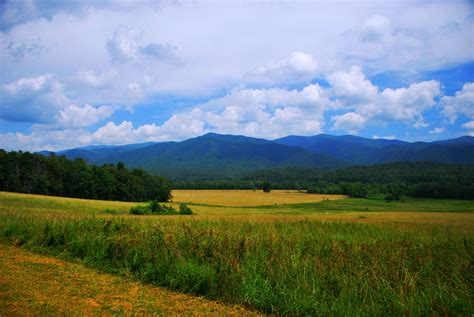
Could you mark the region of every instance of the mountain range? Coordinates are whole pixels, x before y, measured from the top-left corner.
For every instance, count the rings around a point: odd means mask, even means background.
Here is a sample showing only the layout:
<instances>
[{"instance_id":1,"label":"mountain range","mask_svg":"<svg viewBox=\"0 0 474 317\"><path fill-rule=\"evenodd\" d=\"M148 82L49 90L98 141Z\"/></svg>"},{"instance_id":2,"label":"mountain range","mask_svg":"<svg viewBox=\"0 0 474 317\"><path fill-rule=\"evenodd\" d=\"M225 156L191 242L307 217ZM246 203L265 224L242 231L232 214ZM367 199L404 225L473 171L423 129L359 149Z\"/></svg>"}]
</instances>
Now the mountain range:
<instances>
[{"instance_id":1,"label":"mountain range","mask_svg":"<svg viewBox=\"0 0 474 317\"><path fill-rule=\"evenodd\" d=\"M474 164L474 137L466 136L455 139L432 142L407 142L398 140L372 139L348 135L342 136L335 136L323 134L312 136L289 136L274 140L268 140L243 136L209 133L204 135L179 142L154 142L116 146L90 146L60 151L55 153L71 159L80 157L92 164L98 164L124 162L128 167L141 167L153 173L163 174L174 178L193 177L205 178L232 177L246 172L269 168L296 166L304 167L335 168L353 165L367 165L401 161L428 161L461 164ZM38 153L46 155L52 152L42 151Z\"/></svg>"}]
</instances>

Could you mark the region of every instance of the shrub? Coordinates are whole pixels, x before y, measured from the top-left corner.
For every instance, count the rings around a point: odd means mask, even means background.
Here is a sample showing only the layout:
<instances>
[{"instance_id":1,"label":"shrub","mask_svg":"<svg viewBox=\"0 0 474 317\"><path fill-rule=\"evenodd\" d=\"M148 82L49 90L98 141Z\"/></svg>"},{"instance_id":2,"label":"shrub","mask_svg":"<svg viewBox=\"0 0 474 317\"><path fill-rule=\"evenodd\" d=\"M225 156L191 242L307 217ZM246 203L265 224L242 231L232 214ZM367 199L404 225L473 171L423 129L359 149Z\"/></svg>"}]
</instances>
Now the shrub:
<instances>
[{"instance_id":1,"label":"shrub","mask_svg":"<svg viewBox=\"0 0 474 317\"><path fill-rule=\"evenodd\" d=\"M262 188L263 192L267 193L271 192L271 183L267 181L266 181L262 183Z\"/></svg>"},{"instance_id":2,"label":"shrub","mask_svg":"<svg viewBox=\"0 0 474 317\"><path fill-rule=\"evenodd\" d=\"M129 212L130 214L139 215L145 215L150 213L148 207L149 206L145 206L139 205L138 206L134 206L130 208Z\"/></svg>"},{"instance_id":3,"label":"shrub","mask_svg":"<svg viewBox=\"0 0 474 317\"><path fill-rule=\"evenodd\" d=\"M188 204L183 203L181 204L180 205L179 210L179 214L184 215L189 215L193 214L192 210L186 205Z\"/></svg>"},{"instance_id":4,"label":"shrub","mask_svg":"<svg viewBox=\"0 0 474 317\"><path fill-rule=\"evenodd\" d=\"M168 206L161 204L157 201L153 201L144 206L142 205L131 207L129 211L130 214L139 215L175 215L179 214L184 215L188 215L193 214L192 210L185 204L181 204L180 207L179 212L174 208L172 206Z\"/></svg>"}]
</instances>

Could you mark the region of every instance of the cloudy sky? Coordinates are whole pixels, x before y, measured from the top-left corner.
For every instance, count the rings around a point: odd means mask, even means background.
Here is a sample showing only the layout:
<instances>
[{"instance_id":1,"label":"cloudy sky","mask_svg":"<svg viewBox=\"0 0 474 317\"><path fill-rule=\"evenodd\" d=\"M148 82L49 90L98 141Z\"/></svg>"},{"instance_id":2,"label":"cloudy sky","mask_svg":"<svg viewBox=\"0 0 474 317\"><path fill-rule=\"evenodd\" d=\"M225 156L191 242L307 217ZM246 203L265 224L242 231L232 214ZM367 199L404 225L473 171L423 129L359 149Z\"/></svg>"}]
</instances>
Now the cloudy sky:
<instances>
[{"instance_id":1,"label":"cloudy sky","mask_svg":"<svg viewBox=\"0 0 474 317\"><path fill-rule=\"evenodd\" d=\"M55 150L93 144L124 144L151 141L180 140L210 132L240 134L271 139L288 135L351 134L372 138L397 138L410 141L446 139L474 133L474 3L467 1L176 1L86 0L54 1L42 0L0 0L0 147L9 150Z\"/></svg>"}]
</instances>

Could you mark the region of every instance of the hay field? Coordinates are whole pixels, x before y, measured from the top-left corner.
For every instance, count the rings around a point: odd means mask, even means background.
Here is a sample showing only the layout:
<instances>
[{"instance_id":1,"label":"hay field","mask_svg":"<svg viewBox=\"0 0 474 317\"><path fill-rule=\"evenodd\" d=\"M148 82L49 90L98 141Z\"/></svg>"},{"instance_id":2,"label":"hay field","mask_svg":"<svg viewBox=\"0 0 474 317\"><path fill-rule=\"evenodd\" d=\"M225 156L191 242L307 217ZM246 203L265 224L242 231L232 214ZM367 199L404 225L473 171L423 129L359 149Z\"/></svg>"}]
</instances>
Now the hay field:
<instances>
[{"instance_id":1,"label":"hay field","mask_svg":"<svg viewBox=\"0 0 474 317\"><path fill-rule=\"evenodd\" d=\"M319 202L325 200L334 200L348 198L344 195L331 195L309 194L295 190L273 190L269 193L265 193L260 190L255 191L251 190L172 190L173 201L179 203L187 203L211 205L224 206L251 206L276 205Z\"/></svg>"},{"instance_id":2,"label":"hay field","mask_svg":"<svg viewBox=\"0 0 474 317\"><path fill-rule=\"evenodd\" d=\"M182 293L187 293L269 314L303 316L312 315L469 315L474 309L472 292L474 243L474 205L472 201L452 200L408 199L402 203L387 203L380 197L365 199L350 198L291 204L269 205L217 206L215 202L226 197L245 199L244 191L222 191L213 199L204 200L204 204L190 204L195 216L136 216L127 213L128 208L139 203L128 203L86 200L0 192L0 249L12 245L63 261L72 261L119 276L128 276L140 285L151 284ZM71 289L79 310L99 300L107 310L114 306L117 298L123 299L127 306L118 313L135 312L126 308L134 301L141 307L142 298L129 293L126 280L114 279L117 287L107 288L108 294L102 297L92 296L100 289L106 289L105 280L97 276L98 284L93 284L87 289L73 286L83 283L82 273L58 279L46 277L42 284L42 276L55 276L61 272L51 273L52 267L38 265L38 261L16 265L15 249L10 248L6 255L0 252L0 280L9 285L0 285L0 295L14 288L14 295L0 300L0 315L11 315L7 307L20 307L26 305L36 312L35 295L44 307L66 307L66 302L54 297L42 296L42 291ZM143 299L167 314L180 313L167 309L167 301L161 304L148 297ZM303 193L276 193L262 197L299 197ZM38 281L28 294L28 288L14 285L28 285L32 279ZM182 197L190 197L195 191L184 191Z\"/></svg>"}]
</instances>

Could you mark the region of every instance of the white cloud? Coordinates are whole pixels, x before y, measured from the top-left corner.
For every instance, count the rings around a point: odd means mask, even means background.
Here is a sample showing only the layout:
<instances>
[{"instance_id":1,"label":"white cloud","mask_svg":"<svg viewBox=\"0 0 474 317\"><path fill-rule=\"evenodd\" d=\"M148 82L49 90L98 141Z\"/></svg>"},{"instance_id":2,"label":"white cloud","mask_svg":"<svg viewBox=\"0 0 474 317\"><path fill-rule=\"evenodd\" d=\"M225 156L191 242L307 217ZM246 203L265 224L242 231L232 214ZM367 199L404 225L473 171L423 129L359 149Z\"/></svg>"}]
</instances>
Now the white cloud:
<instances>
[{"instance_id":1,"label":"white cloud","mask_svg":"<svg viewBox=\"0 0 474 317\"><path fill-rule=\"evenodd\" d=\"M332 121L334 121L333 130L344 130L352 134L357 134L359 130L360 130L365 126L366 122L366 118L359 114L354 112L349 112L342 115L339 115L332 117Z\"/></svg>"},{"instance_id":2,"label":"white cloud","mask_svg":"<svg viewBox=\"0 0 474 317\"><path fill-rule=\"evenodd\" d=\"M55 127L60 126L70 129L84 127L97 123L111 115L115 111L116 107L108 106L101 106L95 107L91 105L87 104L81 106L74 103L70 99L65 93L62 85L55 77L50 74L46 74L34 77L21 78L16 81L3 85L0 92L1 99L0 108L0 119L19 122L28 122L40 125L44 127Z\"/></svg>"},{"instance_id":3,"label":"white cloud","mask_svg":"<svg viewBox=\"0 0 474 317\"><path fill-rule=\"evenodd\" d=\"M51 72L65 78L85 68L100 73L113 68L125 78L136 82L145 74L152 76L159 74L155 85L150 85L144 93L148 95L158 92L211 95L252 79L245 77L259 66L263 83L307 81L336 67L345 68L349 65L358 64L371 75L388 70L407 72L429 70L472 60L472 21L463 19L470 8L469 4L462 2L437 3L377 2L358 3L348 2L324 5L320 2L302 3L260 3L223 2L211 5L201 2L181 2L176 5L153 5L156 1L121 2L113 1L71 1L56 3L45 1L10 1L6 0L3 20L13 27L0 32L0 48L5 58L4 81L14 81L18 76L27 77L32 69L37 73ZM29 47L40 38L42 49L39 55L16 64L6 49L8 45ZM110 52L119 60L137 60L137 55L165 65L152 65L130 68L112 63L105 44L109 41ZM170 67L169 62L176 57L177 46L182 67ZM419 16L432 16L431 23L425 23ZM128 24L122 32L118 32L118 25ZM127 87L124 83L113 88Z\"/></svg>"},{"instance_id":4,"label":"white cloud","mask_svg":"<svg viewBox=\"0 0 474 317\"><path fill-rule=\"evenodd\" d=\"M383 136L373 135L372 138L375 139L380 139L391 140L395 140L396 138L396 136L394 135Z\"/></svg>"},{"instance_id":5,"label":"white cloud","mask_svg":"<svg viewBox=\"0 0 474 317\"><path fill-rule=\"evenodd\" d=\"M420 118L425 110L429 109L436 105L435 97L441 95L441 87L440 82L433 80L410 84L407 88L389 89L391 88L386 88L380 95L381 99L377 106L370 106L365 109L366 111L370 111L373 116L399 121L412 122Z\"/></svg>"},{"instance_id":6,"label":"white cloud","mask_svg":"<svg viewBox=\"0 0 474 317\"><path fill-rule=\"evenodd\" d=\"M0 143L5 150L22 150L35 151L46 150L53 151L87 145L91 143L92 139L89 133L83 130L43 130L33 130L30 134L16 133L8 133L0 134Z\"/></svg>"},{"instance_id":7,"label":"white cloud","mask_svg":"<svg viewBox=\"0 0 474 317\"><path fill-rule=\"evenodd\" d=\"M117 74L112 71L104 73L98 73L92 70L86 71L81 71L71 79L75 83L84 85L89 86L95 89L102 87L108 84Z\"/></svg>"},{"instance_id":8,"label":"white cloud","mask_svg":"<svg viewBox=\"0 0 474 317\"><path fill-rule=\"evenodd\" d=\"M468 129L473 129L474 131L474 121L470 121L465 123L462 125L463 128Z\"/></svg>"},{"instance_id":9,"label":"white cloud","mask_svg":"<svg viewBox=\"0 0 474 317\"><path fill-rule=\"evenodd\" d=\"M175 52L177 48L175 46L168 44L151 43L144 45L140 44L144 34L143 30L136 28L131 28L121 25L117 29L107 42L106 45L107 50L113 62L121 63L131 61L138 62L144 57L150 57L157 61L165 62L174 64L179 63L179 58Z\"/></svg>"},{"instance_id":10,"label":"white cloud","mask_svg":"<svg viewBox=\"0 0 474 317\"><path fill-rule=\"evenodd\" d=\"M86 127L97 123L108 117L115 111L115 107L109 106L105 106L95 107L88 104L81 107L74 104L70 104L64 109L59 112L57 121L67 128L71 128Z\"/></svg>"},{"instance_id":11,"label":"white cloud","mask_svg":"<svg viewBox=\"0 0 474 317\"><path fill-rule=\"evenodd\" d=\"M339 101L337 104L339 108L353 109L345 115L333 117L334 125L333 129L342 129L352 133L358 131L368 124L380 122L402 122L407 124L411 124L416 128L421 128L427 126L423 118L423 113L436 105L436 97L441 95L441 87L439 82L433 80L410 84L409 86L396 89L387 88L381 91L367 79L362 71L359 67L351 67L350 71L339 71L328 75L328 81L331 85L331 90L335 98Z\"/></svg>"},{"instance_id":12,"label":"white cloud","mask_svg":"<svg viewBox=\"0 0 474 317\"><path fill-rule=\"evenodd\" d=\"M213 100L193 110L195 114L208 125L210 130L223 133L243 134L259 137L275 138L290 134L300 134L309 135L320 133L325 123L323 114L333 104L329 99L329 92L316 84L311 84L300 90L289 90L280 88L262 89L249 89L243 88L234 90L225 97Z\"/></svg>"},{"instance_id":13,"label":"white cloud","mask_svg":"<svg viewBox=\"0 0 474 317\"><path fill-rule=\"evenodd\" d=\"M445 116L449 119L451 123L454 123L458 116L458 115L462 114L470 119L474 119L474 83L469 82L464 84L461 91L456 92L454 96L444 96L441 100L441 104L443 108L442 113Z\"/></svg>"},{"instance_id":14,"label":"white cloud","mask_svg":"<svg viewBox=\"0 0 474 317\"><path fill-rule=\"evenodd\" d=\"M136 142L138 140L142 140L144 141L150 138L158 138L158 128L155 124L147 125L134 129L132 122L124 121L118 125L116 125L112 122L109 122L104 126L100 128L91 135L94 141L107 144L124 144Z\"/></svg>"},{"instance_id":15,"label":"white cloud","mask_svg":"<svg viewBox=\"0 0 474 317\"><path fill-rule=\"evenodd\" d=\"M361 103L373 100L377 96L378 88L371 83L365 76L360 67L352 66L349 71L340 71L328 75L327 79L330 84L335 95L339 98L350 98L350 102Z\"/></svg>"},{"instance_id":16,"label":"white cloud","mask_svg":"<svg viewBox=\"0 0 474 317\"><path fill-rule=\"evenodd\" d=\"M443 127L436 127L438 128L434 128L434 129L429 131L428 133L431 134L440 134L445 132L445 128Z\"/></svg>"},{"instance_id":17,"label":"white cloud","mask_svg":"<svg viewBox=\"0 0 474 317\"><path fill-rule=\"evenodd\" d=\"M248 75L250 81L272 84L282 82L288 83L289 82L302 82L310 80L320 73L319 63L310 53L300 52L292 52L289 56L276 62L274 62L259 66Z\"/></svg>"},{"instance_id":18,"label":"white cloud","mask_svg":"<svg viewBox=\"0 0 474 317\"><path fill-rule=\"evenodd\" d=\"M136 59L139 48L139 42L143 35L143 31L139 29L135 28L128 28L124 26L120 26L115 32L112 36L107 42L106 47L113 61L118 62L123 62Z\"/></svg>"},{"instance_id":19,"label":"white cloud","mask_svg":"<svg viewBox=\"0 0 474 317\"><path fill-rule=\"evenodd\" d=\"M423 118L419 118L412 126L413 128L418 129L425 128L429 126L429 125Z\"/></svg>"},{"instance_id":20,"label":"white cloud","mask_svg":"<svg viewBox=\"0 0 474 317\"><path fill-rule=\"evenodd\" d=\"M419 126L423 126L421 116L424 111L432 107L436 104L435 97L441 94L440 83L433 80L410 84L407 88L404 87L396 89L387 88L380 92L377 86L373 85L365 76L360 68L354 66L348 71L340 71L328 75L328 81L336 98L340 100L345 107L358 109L360 114L368 118L374 119L389 120L412 122L417 120Z\"/></svg>"},{"instance_id":21,"label":"white cloud","mask_svg":"<svg viewBox=\"0 0 474 317\"><path fill-rule=\"evenodd\" d=\"M390 13L378 14L368 17L359 25L348 28L342 33L338 42L341 54L346 59L350 59L352 63L359 63L374 72L396 70L408 73L416 71L436 68L442 65L461 63L472 59L472 47L469 43L472 39L472 21L465 19L465 15L458 11L458 16L454 17L456 7L438 3L425 6L418 4L411 8L412 12L404 12L397 16ZM432 23L423 23L419 15L430 16ZM341 51L350 48L345 56ZM456 3L462 6L468 3Z\"/></svg>"}]
</instances>

